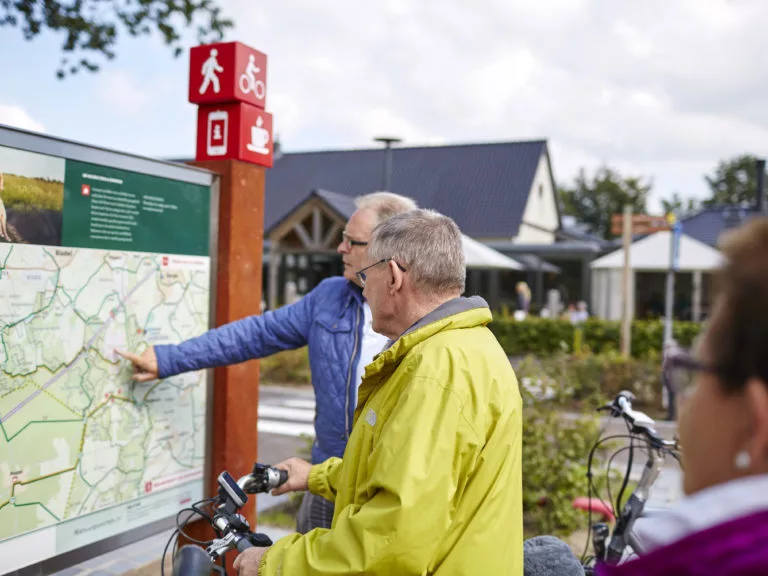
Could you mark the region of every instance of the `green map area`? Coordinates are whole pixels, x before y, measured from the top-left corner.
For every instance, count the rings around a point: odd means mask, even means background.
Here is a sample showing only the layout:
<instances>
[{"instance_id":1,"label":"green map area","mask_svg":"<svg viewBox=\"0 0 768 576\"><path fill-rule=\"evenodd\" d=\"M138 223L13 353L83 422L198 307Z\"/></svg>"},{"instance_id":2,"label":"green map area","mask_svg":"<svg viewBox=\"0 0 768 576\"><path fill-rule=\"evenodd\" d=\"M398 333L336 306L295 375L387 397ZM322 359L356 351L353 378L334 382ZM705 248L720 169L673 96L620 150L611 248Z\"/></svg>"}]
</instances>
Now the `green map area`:
<instances>
[{"instance_id":1,"label":"green map area","mask_svg":"<svg viewBox=\"0 0 768 576\"><path fill-rule=\"evenodd\" d=\"M0 540L117 504L203 476L206 374L192 373L146 384L132 384L130 366L114 353L115 348L141 352L147 345L177 342L202 334L208 326L210 260L206 257L188 257L101 250L0 244Z\"/></svg>"}]
</instances>

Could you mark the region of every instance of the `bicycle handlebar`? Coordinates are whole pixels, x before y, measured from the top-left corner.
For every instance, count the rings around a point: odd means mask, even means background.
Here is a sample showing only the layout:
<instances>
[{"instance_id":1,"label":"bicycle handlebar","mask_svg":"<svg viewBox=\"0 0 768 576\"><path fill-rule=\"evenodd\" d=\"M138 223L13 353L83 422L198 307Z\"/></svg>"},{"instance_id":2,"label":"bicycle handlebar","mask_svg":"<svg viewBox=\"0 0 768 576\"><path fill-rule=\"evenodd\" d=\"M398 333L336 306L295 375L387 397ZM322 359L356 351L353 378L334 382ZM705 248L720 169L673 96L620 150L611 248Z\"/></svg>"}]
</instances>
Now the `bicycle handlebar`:
<instances>
[{"instance_id":1,"label":"bicycle handlebar","mask_svg":"<svg viewBox=\"0 0 768 576\"><path fill-rule=\"evenodd\" d=\"M632 403L635 399L635 395L631 392L627 391L620 391L612 402L598 409L600 411L606 410L611 412L612 417L622 417L629 425L634 432L643 434L654 446L661 448L677 448L677 442L664 440L660 434L656 431L656 424L654 420L644 413L633 409Z\"/></svg>"},{"instance_id":2,"label":"bicycle handlebar","mask_svg":"<svg viewBox=\"0 0 768 576\"><path fill-rule=\"evenodd\" d=\"M265 535L251 532L249 522L238 512L248 501L248 495L267 492L283 484L288 478L288 472L268 466L256 463L251 474L242 477L237 482L226 472L222 472L218 478L219 489L216 498L201 502L215 505L212 517L203 513L200 508L195 507L202 503L193 504L191 509L208 520L216 531L218 537L209 542L206 549L188 545L181 548L174 557L174 576L208 576L218 560L223 559L227 552L235 549L240 553L253 546L266 547L271 545L272 541ZM177 528L182 535L185 523Z\"/></svg>"}]
</instances>

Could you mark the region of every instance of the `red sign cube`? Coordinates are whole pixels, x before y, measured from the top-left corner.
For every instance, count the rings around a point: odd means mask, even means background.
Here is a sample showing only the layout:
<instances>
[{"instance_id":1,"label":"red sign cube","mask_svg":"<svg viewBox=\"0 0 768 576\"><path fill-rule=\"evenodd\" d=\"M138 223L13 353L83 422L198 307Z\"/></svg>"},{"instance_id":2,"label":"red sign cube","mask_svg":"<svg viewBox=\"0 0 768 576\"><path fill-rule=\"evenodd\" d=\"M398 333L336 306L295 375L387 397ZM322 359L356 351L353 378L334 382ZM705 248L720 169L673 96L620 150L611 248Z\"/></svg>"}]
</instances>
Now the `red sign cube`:
<instances>
[{"instance_id":1,"label":"red sign cube","mask_svg":"<svg viewBox=\"0 0 768 576\"><path fill-rule=\"evenodd\" d=\"M229 159L235 159L267 167L273 166L272 115L259 108L244 103L229 103L231 104L198 106L198 120L196 160L201 161Z\"/></svg>"},{"instance_id":2,"label":"red sign cube","mask_svg":"<svg viewBox=\"0 0 768 576\"><path fill-rule=\"evenodd\" d=\"M189 102L199 104L203 104L241 101L264 109L266 104L266 84L267 56L262 53L238 42L231 42L197 46L190 50Z\"/></svg>"}]
</instances>

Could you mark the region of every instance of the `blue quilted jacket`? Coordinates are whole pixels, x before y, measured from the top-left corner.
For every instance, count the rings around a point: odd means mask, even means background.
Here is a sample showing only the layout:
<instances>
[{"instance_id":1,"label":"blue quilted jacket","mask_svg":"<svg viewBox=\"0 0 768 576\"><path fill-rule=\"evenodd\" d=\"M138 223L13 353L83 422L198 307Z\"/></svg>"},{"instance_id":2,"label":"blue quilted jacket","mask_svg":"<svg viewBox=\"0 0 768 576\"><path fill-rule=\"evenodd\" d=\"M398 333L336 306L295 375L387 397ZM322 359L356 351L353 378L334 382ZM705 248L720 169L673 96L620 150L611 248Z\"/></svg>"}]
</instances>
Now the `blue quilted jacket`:
<instances>
[{"instance_id":1,"label":"blue quilted jacket","mask_svg":"<svg viewBox=\"0 0 768 576\"><path fill-rule=\"evenodd\" d=\"M351 430L357 394L355 383L355 370L360 354L363 329L363 297L359 288L342 277L333 277L325 280L298 302L264 314L251 316L225 325L177 345L159 345L155 347L160 377L165 378L179 373L238 363L267 356L283 350L294 349L308 345L311 376L316 398L315 441L312 450L312 463L320 463L330 457L342 457Z\"/></svg>"}]
</instances>

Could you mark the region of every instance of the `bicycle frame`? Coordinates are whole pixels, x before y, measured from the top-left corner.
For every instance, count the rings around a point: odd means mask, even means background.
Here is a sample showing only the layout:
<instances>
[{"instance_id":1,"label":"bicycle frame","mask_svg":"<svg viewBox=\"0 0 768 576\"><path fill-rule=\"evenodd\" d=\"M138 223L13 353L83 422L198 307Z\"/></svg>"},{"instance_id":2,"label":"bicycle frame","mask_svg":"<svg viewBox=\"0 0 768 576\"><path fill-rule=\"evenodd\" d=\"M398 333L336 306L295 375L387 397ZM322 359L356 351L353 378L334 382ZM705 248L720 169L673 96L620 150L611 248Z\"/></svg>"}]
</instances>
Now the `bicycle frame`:
<instances>
[{"instance_id":1,"label":"bicycle frame","mask_svg":"<svg viewBox=\"0 0 768 576\"><path fill-rule=\"evenodd\" d=\"M612 417L622 417L627 424L629 433L632 437L642 439L648 455L639 483L618 513L612 534L606 522L599 522L591 525L593 547L595 554L594 559L611 564L621 563L628 554L641 555L646 548L633 530L637 520L643 517L652 488L664 467L666 453L673 454L678 447L677 442L664 440L655 429L655 422L645 414L632 409L633 394L622 391L611 404L604 406L599 410L610 410Z\"/></svg>"},{"instance_id":2,"label":"bicycle frame","mask_svg":"<svg viewBox=\"0 0 768 576\"><path fill-rule=\"evenodd\" d=\"M632 531L636 520L641 517L650 494L651 489L658 478L664 466L665 458L661 448L653 446L649 440L646 444L649 456L644 468L638 485L625 504L617 520L607 551L606 560L610 563L618 563L623 557L628 545L635 554L642 554L644 550L640 541Z\"/></svg>"}]
</instances>

